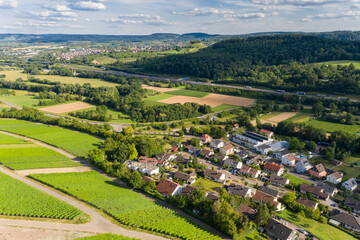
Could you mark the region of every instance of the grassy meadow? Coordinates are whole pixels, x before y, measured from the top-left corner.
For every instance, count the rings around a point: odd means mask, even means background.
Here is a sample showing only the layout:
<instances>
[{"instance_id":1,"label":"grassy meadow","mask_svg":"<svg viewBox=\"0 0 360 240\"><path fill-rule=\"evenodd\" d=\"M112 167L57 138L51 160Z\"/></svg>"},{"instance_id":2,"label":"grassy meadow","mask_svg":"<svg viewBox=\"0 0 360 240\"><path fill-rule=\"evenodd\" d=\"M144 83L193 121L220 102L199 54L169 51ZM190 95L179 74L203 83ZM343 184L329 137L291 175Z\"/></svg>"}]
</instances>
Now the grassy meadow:
<instances>
[{"instance_id":1,"label":"grassy meadow","mask_svg":"<svg viewBox=\"0 0 360 240\"><path fill-rule=\"evenodd\" d=\"M102 141L92 136L82 133L65 129L59 127L51 126L30 122L18 120L12 120L0 119L0 130L2 130L18 134L36 139L45 142L49 144L63 149L75 155L80 156L86 156L89 150L96 148Z\"/></svg>"},{"instance_id":2,"label":"grassy meadow","mask_svg":"<svg viewBox=\"0 0 360 240\"><path fill-rule=\"evenodd\" d=\"M325 130L326 131L331 133L332 132L342 130L342 131L354 134L358 134L356 133L360 132L360 125L349 125L334 123L323 121L315 120L311 120L307 123L317 128L320 128Z\"/></svg>"}]
</instances>

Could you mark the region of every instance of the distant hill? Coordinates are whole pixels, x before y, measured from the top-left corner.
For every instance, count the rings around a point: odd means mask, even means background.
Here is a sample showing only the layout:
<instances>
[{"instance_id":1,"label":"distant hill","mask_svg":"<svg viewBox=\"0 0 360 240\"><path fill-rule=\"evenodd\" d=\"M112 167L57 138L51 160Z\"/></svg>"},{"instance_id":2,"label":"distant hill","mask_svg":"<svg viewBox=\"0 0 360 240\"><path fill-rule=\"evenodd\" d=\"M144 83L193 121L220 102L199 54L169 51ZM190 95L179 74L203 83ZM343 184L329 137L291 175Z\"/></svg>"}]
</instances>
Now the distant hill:
<instances>
[{"instance_id":1,"label":"distant hill","mask_svg":"<svg viewBox=\"0 0 360 240\"><path fill-rule=\"evenodd\" d=\"M244 68L248 68L255 65L262 65L267 66L285 64L295 61L301 63L311 63L336 60L360 60L360 41L346 41L326 38L326 34L321 37L311 34L280 34L266 36L242 38L237 38L221 41L206 48L202 49L195 53L168 56L161 58L148 59L138 62L138 66L142 67L149 71L202 77L215 79L232 76L236 76L240 72L244 73Z\"/></svg>"}]
</instances>

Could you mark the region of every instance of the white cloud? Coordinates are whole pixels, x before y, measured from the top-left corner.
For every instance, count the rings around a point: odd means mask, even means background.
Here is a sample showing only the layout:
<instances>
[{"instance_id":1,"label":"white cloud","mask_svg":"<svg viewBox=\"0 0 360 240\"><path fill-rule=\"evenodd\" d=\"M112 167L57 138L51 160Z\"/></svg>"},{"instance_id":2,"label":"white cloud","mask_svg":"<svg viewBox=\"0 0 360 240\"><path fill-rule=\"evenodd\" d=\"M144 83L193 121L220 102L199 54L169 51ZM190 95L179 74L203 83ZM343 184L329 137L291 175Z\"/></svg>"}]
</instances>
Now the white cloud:
<instances>
[{"instance_id":1,"label":"white cloud","mask_svg":"<svg viewBox=\"0 0 360 240\"><path fill-rule=\"evenodd\" d=\"M266 14L262 13L258 13L254 12L256 13L243 13L239 14L225 15L223 19L222 19L219 21L226 22L235 22L248 19L253 19L262 18L266 17Z\"/></svg>"},{"instance_id":2,"label":"white cloud","mask_svg":"<svg viewBox=\"0 0 360 240\"><path fill-rule=\"evenodd\" d=\"M98 2L92 1L80 1L78 2L73 3L69 6L73 9L79 10L96 11L105 10L106 8L106 7L102 2L96 1Z\"/></svg>"},{"instance_id":3,"label":"white cloud","mask_svg":"<svg viewBox=\"0 0 360 240\"><path fill-rule=\"evenodd\" d=\"M348 0L252 0L252 3L266 5L296 5L305 6L320 5L336 3L344 3L350 1Z\"/></svg>"},{"instance_id":4,"label":"white cloud","mask_svg":"<svg viewBox=\"0 0 360 240\"><path fill-rule=\"evenodd\" d=\"M53 5L55 6L49 5L44 5L43 8L50 10L51 10L59 12L67 12L72 10L67 6L63 5Z\"/></svg>"},{"instance_id":5,"label":"white cloud","mask_svg":"<svg viewBox=\"0 0 360 240\"><path fill-rule=\"evenodd\" d=\"M177 15L194 16L204 16L217 15L234 14L234 11L227 10L223 10L212 8L195 8L191 10L186 12L172 12Z\"/></svg>"},{"instance_id":6,"label":"white cloud","mask_svg":"<svg viewBox=\"0 0 360 240\"><path fill-rule=\"evenodd\" d=\"M321 19L319 20L326 19L334 19L351 18L355 18L360 17L360 11L343 11L345 12L331 13L319 14L311 16L308 16L302 19L302 21L306 22L310 22L314 20L315 19Z\"/></svg>"},{"instance_id":7,"label":"white cloud","mask_svg":"<svg viewBox=\"0 0 360 240\"><path fill-rule=\"evenodd\" d=\"M110 22L115 22L123 24L141 24L160 25L170 25L174 23L171 23L167 22L157 15L143 14L127 14L123 15L119 15L118 18L106 20Z\"/></svg>"},{"instance_id":8,"label":"white cloud","mask_svg":"<svg viewBox=\"0 0 360 240\"><path fill-rule=\"evenodd\" d=\"M18 5L18 1L16 0L0 0L0 8L16 8Z\"/></svg>"}]
</instances>

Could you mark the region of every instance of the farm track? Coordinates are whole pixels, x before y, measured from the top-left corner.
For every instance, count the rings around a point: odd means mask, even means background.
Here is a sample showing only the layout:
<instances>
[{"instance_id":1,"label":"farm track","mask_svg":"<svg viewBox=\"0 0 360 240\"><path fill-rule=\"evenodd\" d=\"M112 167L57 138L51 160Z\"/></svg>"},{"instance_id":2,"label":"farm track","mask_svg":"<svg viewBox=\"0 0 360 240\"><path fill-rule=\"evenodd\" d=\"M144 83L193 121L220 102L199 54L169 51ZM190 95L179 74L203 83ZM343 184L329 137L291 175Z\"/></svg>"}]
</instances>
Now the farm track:
<instances>
[{"instance_id":1,"label":"farm track","mask_svg":"<svg viewBox=\"0 0 360 240\"><path fill-rule=\"evenodd\" d=\"M119 234L131 237L135 237L147 240L155 240L166 239L166 238L142 232L131 231L121 227L111 222L103 217L93 209L67 196L54 191L49 188L35 182L24 177L23 176L25 172L19 171L19 175L6 169L7 168L0 167L0 171L10 176L62 200L88 214L91 218L91 222L84 224L68 224L60 223L40 222L24 220L0 219L0 225L9 226L18 226L40 228L74 231L102 233L110 233ZM143 193L130 188L118 179L108 176L107 174L91 165L89 161L81 161L81 162L87 170L91 170L96 171L111 180L126 188L138 193L157 204L170 209L176 212L181 216L189 220L214 234L219 236L224 239L230 240L230 238L203 222L175 207L169 205L163 201L149 196ZM0 131L0 133L27 140L30 140L44 147L48 148L66 156L76 161L79 161L76 156L63 150L33 139L6 132ZM33 172L29 174L45 171L42 169L36 169L32 170L25 170ZM55 172L57 169L49 169L49 171Z\"/></svg>"}]
</instances>

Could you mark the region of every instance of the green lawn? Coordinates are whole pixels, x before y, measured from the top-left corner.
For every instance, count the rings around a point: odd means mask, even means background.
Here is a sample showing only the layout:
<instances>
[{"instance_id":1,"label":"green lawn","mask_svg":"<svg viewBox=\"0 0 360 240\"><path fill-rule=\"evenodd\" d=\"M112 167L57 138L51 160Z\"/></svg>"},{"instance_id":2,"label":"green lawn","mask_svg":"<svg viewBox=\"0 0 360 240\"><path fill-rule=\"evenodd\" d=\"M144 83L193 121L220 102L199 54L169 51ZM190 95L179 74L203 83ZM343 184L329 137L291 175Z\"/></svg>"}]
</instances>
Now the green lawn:
<instances>
[{"instance_id":1,"label":"green lawn","mask_svg":"<svg viewBox=\"0 0 360 240\"><path fill-rule=\"evenodd\" d=\"M84 156L92 149L96 148L102 141L96 138L83 133L81 133L58 127L45 125L36 123L18 120L12 120L0 119L0 130L2 130L18 134L36 139L47 143L63 149L78 156Z\"/></svg>"},{"instance_id":2,"label":"green lawn","mask_svg":"<svg viewBox=\"0 0 360 240\"><path fill-rule=\"evenodd\" d=\"M209 192L219 191L219 190L223 185L223 184L215 182L205 178L198 178L196 182L192 185L195 187L198 187L203 189Z\"/></svg>"},{"instance_id":3,"label":"green lawn","mask_svg":"<svg viewBox=\"0 0 360 240\"><path fill-rule=\"evenodd\" d=\"M31 175L31 177L68 193L102 210L113 217L121 223L135 227L162 233L182 239L197 239L201 240L214 239L221 239L198 227L186 219L181 217L173 211L167 208L161 206L133 191L122 187L97 172L74 173L40 174Z\"/></svg>"},{"instance_id":4,"label":"green lawn","mask_svg":"<svg viewBox=\"0 0 360 240\"><path fill-rule=\"evenodd\" d=\"M237 240L264 240L269 239L262 236L260 234L256 229L254 226L254 229L247 229L242 233L237 235L234 239Z\"/></svg>"},{"instance_id":5,"label":"green lawn","mask_svg":"<svg viewBox=\"0 0 360 240\"><path fill-rule=\"evenodd\" d=\"M279 212L277 215L290 222L291 222L304 229L308 232L312 234L321 240L354 240L357 239L348 234L328 224L324 224L314 220L305 217L301 217L297 218L296 213L292 212L291 211L286 209L286 210Z\"/></svg>"},{"instance_id":6,"label":"green lawn","mask_svg":"<svg viewBox=\"0 0 360 240\"><path fill-rule=\"evenodd\" d=\"M80 163L71 161L71 159L59 153L47 148L42 147L36 144L12 144L10 145L6 144L2 144L0 147L0 163L14 170L34 169L45 168L70 167L76 166L80 166Z\"/></svg>"},{"instance_id":7,"label":"green lawn","mask_svg":"<svg viewBox=\"0 0 360 240\"><path fill-rule=\"evenodd\" d=\"M360 61L348 60L342 60L338 61L334 61L322 62L318 64L333 65L340 65L345 66L343 65L347 66L351 64L352 62L353 64L356 68L360 68Z\"/></svg>"},{"instance_id":8,"label":"green lawn","mask_svg":"<svg viewBox=\"0 0 360 240\"><path fill-rule=\"evenodd\" d=\"M351 167L349 166L341 165L333 169L335 171L340 171L344 172L344 174L343 181L351 178L355 177L357 178L360 174L360 167L358 166Z\"/></svg>"},{"instance_id":9,"label":"green lawn","mask_svg":"<svg viewBox=\"0 0 360 240\"><path fill-rule=\"evenodd\" d=\"M109 234L103 234L87 237L76 239L79 240L134 240L138 238L132 238L120 235L118 235L107 233Z\"/></svg>"},{"instance_id":10,"label":"green lawn","mask_svg":"<svg viewBox=\"0 0 360 240\"><path fill-rule=\"evenodd\" d=\"M217 106L213 108L212 109L213 112L217 112L224 111L228 110L233 109L239 108L239 106L224 104Z\"/></svg>"},{"instance_id":11,"label":"green lawn","mask_svg":"<svg viewBox=\"0 0 360 240\"><path fill-rule=\"evenodd\" d=\"M311 117L309 115L305 114L297 114L297 115L286 120L284 121L298 122L296 123L303 122L308 122L306 121L310 120Z\"/></svg>"},{"instance_id":12,"label":"green lawn","mask_svg":"<svg viewBox=\"0 0 360 240\"><path fill-rule=\"evenodd\" d=\"M360 164L360 154L354 154L353 156L347 157L347 158L342 161L349 164L356 162L359 162Z\"/></svg>"},{"instance_id":13,"label":"green lawn","mask_svg":"<svg viewBox=\"0 0 360 240\"><path fill-rule=\"evenodd\" d=\"M0 215L33 217L44 218L70 219L74 219L78 217L83 213L79 210L58 199L9 176L0 172Z\"/></svg>"},{"instance_id":14,"label":"green lawn","mask_svg":"<svg viewBox=\"0 0 360 240\"><path fill-rule=\"evenodd\" d=\"M360 132L360 125L347 125L335 123L328 122L316 120L311 120L307 123L317 128L320 128L325 130L326 131L331 133L332 132L341 130L345 132L356 134L359 132Z\"/></svg>"},{"instance_id":15,"label":"green lawn","mask_svg":"<svg viewBox=\"0 0 360 240\"><path fill-rule=\"evenodd\" d=\"M39 100L40 99L36 98L35 94L30 94L32 95L22 95L10 96L0 97L0 101L3 100L7 101L7 102L11 103L20 107L25 106L34 108L38 107L36 106L39 102Z\"/></svg>"},{"instance_id":16,"label":"green lawn","mask_svg":"<svg viewBox=\"0 0 360 240\"><path fill-rule=\"evenodd\" d=\"M290 180L291 183L298 184L306 183L310 185L311 185L311 183L295 176L290 174L286 175L284 177Z\"/></svg>"},{"instance_id":17,"label":"green lawn","mask_svg":"<svg viewBox=\"0 0 360 240\"><path fill-rule=\"evenodd\" d=\"M202 98L208 95L209 95L209 93L197 91L189 90L175 90L177 91L166 92L166 93L171 95L175 95L194 97Z\"/></svg>"}]
</instances>

